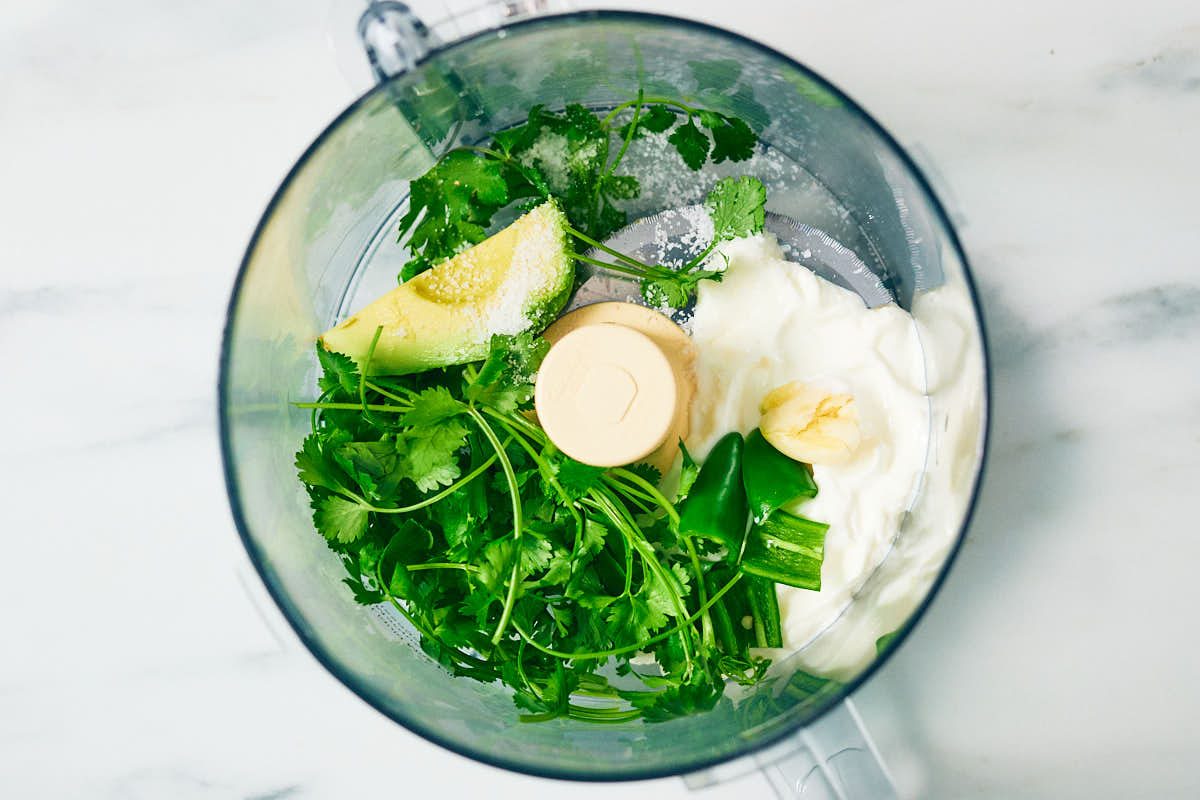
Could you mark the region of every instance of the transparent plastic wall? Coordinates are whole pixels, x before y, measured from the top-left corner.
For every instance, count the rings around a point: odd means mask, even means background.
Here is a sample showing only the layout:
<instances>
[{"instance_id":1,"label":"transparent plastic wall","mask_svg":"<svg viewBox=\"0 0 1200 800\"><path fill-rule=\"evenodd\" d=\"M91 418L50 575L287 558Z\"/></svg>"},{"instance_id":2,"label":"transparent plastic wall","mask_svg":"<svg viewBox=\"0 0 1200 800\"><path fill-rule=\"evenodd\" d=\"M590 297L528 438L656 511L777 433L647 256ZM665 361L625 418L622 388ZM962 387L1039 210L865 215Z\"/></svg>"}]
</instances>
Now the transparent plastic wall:
<instances>
[{"instance_id":1,"label":"transparent plastic wall","mask_svg":"<svg viewBox=\"0 0 1200 800\"><path fill-rule=\"evenodd\" d=\"M902 153L857 107L797 64L754 43L714 29L659 17L611 13L548 18L481 35L434 53L417 69L370 92L330 126L290 174L259 225L234 291L224 346L220 392L223 445L229 489L238 527L269 590L312 652L356 693L394 719L437 742L490 763L537 774L592 779L643 777L689 771L763 747L810 721L855 687L915 619L955 549L976 487L986 411L984 354L978 321L962 258L944 215ZM681 97L747 119L779 158L722 166L714 175L753 171L768 184L770 210L828 228L840 225L860 256L916 319L925 349L931 425L928 464L922 487L889 553L838 620L796 655L776 665L767 684L731 694L703 716L653 724L598 725L568 720L520 725L508 690L452 677L417 648L403 626L355 603L343 582L346 572L313 529L307 499L295 475L292 456L310 426L309 414L289 404L315 395L314 338L341 315L357 294L388 287L406 256L391 227L406 202L408 181L422 174L445 147L522 121L532 104L582 103L601 111L633 98L640 86L647 96ZM644 174L646 191L628 207L630 218L700 199L707 184L681 192ZM837 680L813 682L811 671ZM813 203L814 191L830 202Z\"/></svg>"}]
</instances>

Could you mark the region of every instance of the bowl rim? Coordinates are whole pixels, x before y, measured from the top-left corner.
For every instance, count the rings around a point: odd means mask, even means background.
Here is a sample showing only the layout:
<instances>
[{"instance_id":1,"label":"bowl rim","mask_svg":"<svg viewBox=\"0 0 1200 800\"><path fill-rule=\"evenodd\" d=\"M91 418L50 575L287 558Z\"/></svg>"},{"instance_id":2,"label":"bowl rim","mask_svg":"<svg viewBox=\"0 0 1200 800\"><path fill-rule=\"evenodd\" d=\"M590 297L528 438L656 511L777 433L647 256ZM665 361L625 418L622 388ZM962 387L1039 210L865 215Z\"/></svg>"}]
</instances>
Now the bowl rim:
<instances>
[{"instance_id":1,"label":"bowl rim","mask_svg":"<svg viewBox=\"0 0 1200 800\"><path fill-rule=\"evenodd\" d=\"M483 751L429 729L418 719L399 716L376 699L373 692L347 673L308 631L303 619L296 613L266 568L266 557L250 534L244 515L233 461L227 399L229 368L234 313L249 266L264 229L294 178L328 137L365 104L386 90L391 81L383 81L371 87L340 112L305 149L277 188L254 229L238 269L231 292L221 336L217 393L219 440L225 484L234 524L255 570L277 607L307 650L330 673L367 704L406 729L450 751L494 767L538 777L587 782L617 782L656 779L696 772L764 750L793 735L802 725L798 723L747 743L729 755L683 760L669 767L636 768L616 774L582 772L550 766L539 767L493 752ZM892 135L844 91L796 59L758 41L718 26L665 14L617 10L584 10L536 17L481 31L430 50L416 66L459 48L497 36L497 32L571 22L630 21L677 27L723 36L784 62L839 100L848 111L858 116L894 153L925 194L963 268L964 279L980 337L982 368L982 421L977 461L970 494L955 540L928 591L885 648L866 669L823 699L818 711L804 723L811 726L875 675L912 633L939 592L960 551L978 503L991 436L992 376L989 349L982 309L968 259L950 215L920 167Z\"/></svg>"}]
</instances>

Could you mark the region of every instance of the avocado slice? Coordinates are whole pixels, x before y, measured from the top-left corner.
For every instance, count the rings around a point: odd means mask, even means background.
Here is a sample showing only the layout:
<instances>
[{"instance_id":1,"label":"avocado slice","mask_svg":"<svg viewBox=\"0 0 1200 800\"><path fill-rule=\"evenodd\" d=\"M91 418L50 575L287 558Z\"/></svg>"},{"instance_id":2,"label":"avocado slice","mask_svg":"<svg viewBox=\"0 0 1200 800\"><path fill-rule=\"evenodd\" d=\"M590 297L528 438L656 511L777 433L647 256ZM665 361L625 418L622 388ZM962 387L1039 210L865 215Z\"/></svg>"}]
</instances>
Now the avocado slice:
<instances>
[{"instance_id":1,"label":"avocado slice","mask_svg":"<svg viewBox=\"0 0 1200 800\"><path fill-rule=\"evenodd\" d=\"M574 261L570 251L566 216L554 201L536 207L490 238L417 276L367 306L319 337L324 348L350 356L361 365L377 328L383 327L370 364L372 374L401 374L484 359L493 334L515 335L533 327L539 331L555 318L565 304L574 281Z\"/></svg>"}]
</instances>

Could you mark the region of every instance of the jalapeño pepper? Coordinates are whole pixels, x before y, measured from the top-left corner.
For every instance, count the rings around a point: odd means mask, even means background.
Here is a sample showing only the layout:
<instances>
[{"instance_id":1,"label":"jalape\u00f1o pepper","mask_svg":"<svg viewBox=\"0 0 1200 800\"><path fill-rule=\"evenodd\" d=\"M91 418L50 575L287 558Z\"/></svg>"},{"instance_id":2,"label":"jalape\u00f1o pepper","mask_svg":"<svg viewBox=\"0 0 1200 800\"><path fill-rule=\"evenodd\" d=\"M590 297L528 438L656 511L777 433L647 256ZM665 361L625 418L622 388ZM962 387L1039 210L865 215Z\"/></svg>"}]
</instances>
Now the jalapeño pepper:
<instances>
[{"instance_id":1,"label":"jalape\u00f1o pepper","mask_svg":"<svg viewBox=\"0 0 1200 800\"><path fill-rule=\"evenodd\" d=\"M742 476L742 468L744 440L740 432L734 431L721 438L709 454L682 504L680 515L680 530L682 534L709 539L724 545L735 557L740 553L747 524L748 510Z\"/></svg>"},{"instance_id":2,"label":"jalape\u00f1o pepper","mask_svg":"<svg viewBox=\"0 0 1200 800\"><path fill-rule=\"evenodd\" d=\"M742 470L744 485L750 508L756 524L763 524L771 513L796 497L816 497L817 490L808 465L794 460L780 452L765 439L759 429L746 436Z\"/></svg>"},{"instance_id":3,"label":"jalape\u00f1o pepper","mask_svg":"<svg viewBox=\"0 0 1200 800\"><path fill-rule=\"evenodd\" d=\"M780 612L776 591L776 584L769 579L748 575L743 580L753 620L753 632L755 639L755 646L777 648L783 646Z\"/></svg>"}]
</instances>

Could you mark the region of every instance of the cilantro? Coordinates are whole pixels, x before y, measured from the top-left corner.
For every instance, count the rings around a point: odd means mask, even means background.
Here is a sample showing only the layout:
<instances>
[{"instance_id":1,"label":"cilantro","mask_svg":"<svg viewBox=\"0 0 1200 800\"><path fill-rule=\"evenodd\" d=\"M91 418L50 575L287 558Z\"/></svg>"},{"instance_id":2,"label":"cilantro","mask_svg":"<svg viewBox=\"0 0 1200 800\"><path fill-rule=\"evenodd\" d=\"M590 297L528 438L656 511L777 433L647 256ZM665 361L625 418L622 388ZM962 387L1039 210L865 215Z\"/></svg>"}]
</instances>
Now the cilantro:
<instances>
[{"instance_id":1,"label":"cilantro","mask_svg":"<svg viewBox=\"0 0 1200 800\"><path fill-rule=\"evenodd\" d=\"M354 362L350 357L343 354L325 350L323 347L317 347L317 353L319 362L323 370L323 374L317 383L323 394L339 390L350 396L357 394L359 377L357 368Z\"/></svg>"},{"instance_id":2,"label":"cilantro","mask_svg":"<svg viewBox=\"0 0 1200 800\"><path fill-rule=\"evenodd\" d=\"M647 482L653 485L657 485L662 479L662 474L658 469L651 465L646 463L638 463L626 468L631 472L637 475Z\"/></svg>"},{"instance_id":3,"label":"cilantro","mask_svg":"<svg viewBox=\"0 0 1200 800\"><path fill-rule=\"evenodd\" d=\"M502 335L493 336L488 356L479 370L477 377L467 389L467 396L470 400L492 406L501 411L510 412L526 404L532 398L534 377L541 362L549 348L549 342L532 332L527 331L516 336Z\"/></svg>"},{"instance_id":4,"label":"cilantro","mask_svg":"<svg viewBox=\"0 0 1200 800\"><path fill-rule=\"evenodd\" d=\"M681 439L679 443L682 462L679 484L677 491L676 504L686 497L699 475L699 468L689 453Z\"/></svg>"},{"instance_id":5,"label":"cilantro","mask_svg":"<svg viewBox=\"0 0 1200 800\"><path fill-rule=\"evenodd\" d=\"M723 92L732 87L742 73L742 65L740 61L726 59L709 61L689 61L688 64L696 82L698 91L709 89L719 92Z\"/></svg>"},{"instance_id":6,"label":"cilantro","mask_svg":"<svg viewBox=\"0 0 1200 800\"><path fill-rule=\"evenodd\" d=\"M533 537L526 537L521 544L519 558L520 570L527 575L546 569L551 562L554 553L552 545L546 540Z\"/></svg>"},{"instance_id":7,"label":"cilantro","mask_svg":"<svg viewBox=\"0 0 1200 800\"><path fill-rule=\"evenodd\" d=\"M366 587L362 582L362 579L356 575L355 576L342 579L342 582L350 588L354 599L358 603L364 605L373 605L381 602L385 599L385 595L380 591Z\"/></svg>"},{"instance_id":8,"label":"cilantro","mask_svg":"<svg viewBox=\"0 0 1200 800\"><path fill-rule=\"evenodd\" d=\"M687 123L681 125L668 137L668 141L673 145L686 165L693 170L699 170L704 164L708 155L710 145L708 137L704 135L689 118Z\"/></svg>"},{"instance_id":9,"label":"cilantro","mask_svg":"<svg viewBox=\"0 0 1200 800\"><path fill-rule=\"evenodd\" d=\"M362 505L332 494L318 501L314 505L314 522L318 530L329 539L344 544L351 543L357 540L365 533L368 523L368 509Z\"/></svg>"},{"instance_id":10,"label":"cilantro","mask_svg":"<svg viewBox=\"0 0 1200 800\"><path fill-rule=\"evenodd\" d=\"M483 587L498 598L503 591L504 585L511 569L511 563L516 546L512 539L506 538L493 541L483 549L480 559L477 563L476 577Z\"/></svg>"},{"instance_id":11,"label":"cilantro","mask_svg":"<svg viewBox=\"0 0 1200 800\"><path fill-rule=\"evenodd\" d=\"M588 517L584 523L582 541L583 549L585 553L593 554L599 551L603 546L609 529L602 523Z\"/></svg>"},{"instance_id":12,"label":"cilantro","mask_svg":"<svg viewBox=\"0 0 1200 800\"><path fill-rule=\"evenodd\" d=\"M740 119L710 112L706 118L702 111L702 124L711 130L714 145L710 155L713 163L720 163L725 160L736 161L746 160L753 155L757 137L748 125Z\"/></svg>"},{"instance_id":13,"label":"cilantro","mask_svg":"<svg viewBox=\"0 0 1200 800\"><path fill-rule=\"evenodd\" d=\"M584 497L590 490L598 485L601 477L605 473L605 468L583 464L563 455L558 466L557 477L560 484L571 499L578 499Z\"/></svg>"},{"instance_id":14,"label":"cilantro","mask_svg":"<svg viewBox=\"0 0 1200 800\"><path fill-rule=\"evenodd\" d=\"M751 176L742 176L738 178L725 178L718 182L710 192L705 204L713 220L716 238L721 241L760 233L764 227L766 192L762 182Z\"/></svg>"},{"instance_id":15,"label":"cilantro","mask_svg":"<svg viewBox=\"0 0 1200 800\"><path fill-rule=\"evenodd\" d=\"M456 676L511 686L523 722L565 717L589 721L662 720L712 708L722 695L725 678L750 684L762 680L766 661L749 657L747 639L725 621L742 618L750 603L738 554L691 541L678 530L678 510L656 490L662 476L646 464L611 470L575 462L556 449L529 414L535 376L549 346L536 329L514 336L494 336L484 361L409 375L360 377L372 371L346 357L318 349L320 398L311 404L313 431L300 443L294 464L312 505L314 526L346 568L344 582L358 603L393 603L419 631L421 648ZM534 105L523 123L475 146L453 148L410 186L409 206L398 227L411 256L402 273L405 280L484 239L494 218L551 198L565 210L571 237L616 259L610 263L578 256L641 281L644 295L655 303L684 307L702 280L721 280L721 270L706 268L705 260L720 241L761 231L766 193L752 177L718 181L706 202L717 235L704 253L678 268L643 263L602 243L626 223L626 205L642 193L638 179L620 172L622 160L638 140L665 139L693 169L752 156L758 138L746 120L644 92L603 116L575 104L556 112ZM735 62L695 62L692 69L702 93L718 93L718 108L730 108L746 90ZM612 658L617 673L641 680L645 691L618 690L594 672ZM639 675L628 660L637 651L652 655L663 674ZM693 491L697 467L685 450L678 497ZM571 703L577 689L613 703L605 708ZM770 560L774 553L754 552L760 571L786 568ZM790 545L787 531L762 531L772 539Z\"/></svg>"},{"instance_id":16,"label":"cilantro","mask_svg":"<svg viewBox=\"0 0 1200 800\"><path fill-rule=\"evenodd\" d=\"M409 210L399 222L400 237L411 231L409 248L420 251L419 265L426 268L436 262L452 256L467 246L481 242L486 238L486 226L490 224L492 215L509 201L508 187L501 163L468 150L451 150L428 173L410 183Z\"/></svg>"},{"instance_id":17,"label":"cilantro","mask_svg":"<svg viewBox=\"0 0 1200 800\"><path fill-rule=\"evenodd\" d=\"M320 436L315 432L305 438L300 451L295 456L295 464L301 481L311 487L317 487L334 491L341 490L341 483L334 474L325 460L320 444Z\"/></svg>"},{"instance_id":18,"label":"cilantro","mask_svg":"<svg viewBox=\"0 0 1200 800\"><path fill-rule=\"evenodd\" d=\"M678 120L675 114L670 111L668 107L661 105L652 105L639 119L635 127L632 121L617 130L619 138L624 139L630 134L630 127L634 127L633 138L643 138L642 128L653 133L661 133L672 127Z\"/></svg>"},{"instance_id":19,"label":"cilantro","mask_svg":"<svg viewBox=\"0 0 1200 800\"><path fill-rule=\"evenodd\" d=\"M640 183L634 176L618 174L617 169L632 142L650 133L670 133L666 139L690 169L698 170L708 162L741 161L753 155L758 139L752 127L739 117L662 98L648 100L641 91L636 100L621 104L602 119L580 104L569 104L558 114L540 105L532 107L524 124L494 134L488 146L453 148L429 172L411 183L408 210L399 223L400 239L406 239L412 257L400 273L404 281L484 239L495 212L514 206L519 209L551 197L559 203L570 222L569 235L619 258L616 263L595 263L641 278L643 295L654 305L685 306L701 280L714 278L720 271L699 269L699 259L679 270L644 264L602 246L601 242L628 222L623 204L641 195ZM691 62L700 88L723 91L733 85L741 71L736 62ZM511 410L529 400L521 392L497 386L498 395L484 395L486 380L471 399ZM616 124L622 113L633 113L627 122ZM738 84L734 97L750 89Z\"/></svg>"},{"instance_id":20,"label":"cilantro","mask_svg":"<svg viewBox=\"0 0 1200 800\"><path fill-rule=\"evenodd\" d=\"M413 408L401 418L402 425L411 426L421 426L434 425L464 412L465 408L462 403L455 399L448 389L443 386L434 386L426 389L419 393L413 401Z\"/></svg>"},{"instance_id":21,"label":"cilantro","mask_svg":"<svg viewBox=\"0 0 1200 800\"><path fill-rule=\"evenodd\" d=\"M397 443L397 452L403 459L406 476L413 480L419 490L427 492L454 482L462 474L457 462L457 452L464 445L468 430L464 424L455 419L447 419L435 424L415 429Z\"/></svg>"}]
</instances>

